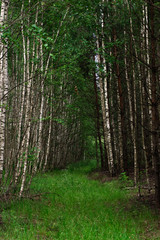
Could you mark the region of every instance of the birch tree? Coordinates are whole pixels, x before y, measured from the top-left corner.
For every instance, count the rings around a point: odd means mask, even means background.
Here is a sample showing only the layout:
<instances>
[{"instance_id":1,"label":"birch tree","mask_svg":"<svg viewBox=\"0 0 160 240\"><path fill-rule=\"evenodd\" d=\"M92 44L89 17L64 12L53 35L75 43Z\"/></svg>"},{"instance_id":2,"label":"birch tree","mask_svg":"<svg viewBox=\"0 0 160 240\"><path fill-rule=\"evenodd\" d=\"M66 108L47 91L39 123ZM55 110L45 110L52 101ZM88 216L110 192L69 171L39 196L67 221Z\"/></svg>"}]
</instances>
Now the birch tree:
<instances>
[{"instance_id":1,"label":"birch tree","mask_svg":"<svg viewBox=\"0 0 160 240\"><path fill-rule=\"evenodd\" d=\"M2 181L3 173L4 161L5 161L4 157L5 139L5 130L6 114L7 104L8 86L9 82L8 75L8 59L7 38L3 38L3 30L4 32L6 25L7 27L7 18L8 12L9 0L5 0L5 1L2 0L1 3L0 23L1 30L0 33L0 182Z\"/></svg>"}]
</instances>

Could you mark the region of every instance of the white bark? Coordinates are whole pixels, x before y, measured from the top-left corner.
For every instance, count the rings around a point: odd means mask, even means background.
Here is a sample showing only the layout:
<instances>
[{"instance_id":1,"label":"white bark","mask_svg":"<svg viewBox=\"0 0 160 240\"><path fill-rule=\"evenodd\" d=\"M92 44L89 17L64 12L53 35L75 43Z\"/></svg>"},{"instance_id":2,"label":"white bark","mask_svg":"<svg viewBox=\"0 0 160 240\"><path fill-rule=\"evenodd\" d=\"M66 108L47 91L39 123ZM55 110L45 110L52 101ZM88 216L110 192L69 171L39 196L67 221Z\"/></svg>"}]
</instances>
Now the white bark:
<instances>
[{"instance_id":1,"label":"white bark","mask_svg":"<svg viewBox=\"0 0 160 240\"><path fill-rule=\"evenodd\" d=\"M103 82L101 74L99 74L99 80L100 90L101 104L102 112L103 122L104 132L105 144L107 152L108 158L108 165L110 173L113 174L113 157L111 141L111 133L110 129L109 114L108 96L108 86L106 82L105 85L106 89L106 93L105 93L103 85ZM99 53L98 53L97 57L99 65L100 63L101 65L101 57ZM105 61L103 56L103 59L104 69L105 75L106 73L106 66ZM99 41L97 38L97 47L98 51L100 48ZM105 81L107 81L106 77L105 79L104 77Z\"/></svg>"},{"instance_id":2,"label":"white bark","mask_svg":"<svg viewBox=\"0 0 160 240\"><path fill-rule=\"evenodd\" d=\"M6 112L7 104L8 86L8 68L7 49L7 39L5 39L5 43L2 39L3 32L0 32L0 181L2 180L4 161L4 157L5 137L5 128ZM2 0L1 3L0 23L0 25L2 28L3 29L5 22L7 19L8 12L8 8L9 0Z\"/></svg>"},{"instance_id":3,"label":"white bark","mask_svg":"<svg viewBox=\"0 0 160 240\"><path fill-rule=\"evenodd\" d=\"M150 64L150 55L149 50L150 46L149 41L149 24L148 11L148 7L146 3L144 6L145 25L145 31L146 47L146 60L148 67ZM152 97L151 86L151 76L150 71L151 70L147 69L147 80L148 96L149 113L150 127L151 130L152 128L152 106L151 101ZM151 148L152 166L154 169L153 152L153 144L152 133L151 136Z\"/></svg>"},{"instance_id":4,"label":"white bark","mask_svg":"<svg viewBox=\"0 0 160 240\"><path fill-rule=\"evenodd\" d=\"M48 160L49 153L50 147L51 136L52 124L52 113L50 117L49 128L48 137L46 147L45 160L44 158L45 161L44 162L43 171L47 170L46 169L47 164Z\"/></svg>"},{"instance_id":5,"label":"white bark","mask_svg":"<svg viewBox=\"0 0 160 240\"><path fill-rule=\"evenodd\" d=\"M144 4L143 9L143 17L141 33L142 33L142 51L144 48L146 52L147 53L142 55L142 60L144 57L144 61L146 61L149 66L150 61L149 52L149 39L148 26L149 28L148 21L148 11L147 4ZM151 79L150 72L147 68L147 80L146 80L148 87L149 91L148 92L149 96L148 100L149 101L144 103L149 105L149 115L150 127L152 127L152 118L151 120L152 112L150 100L151 98ZM150 186L148 168L148 161L146 153L147 152L146 149L144 138L144 127L142 130L142 142L144 151L144 155L146 174L146 178L149 190L150 190ZM144 100L146 94L144 88L144 86L142 86L142 99L144 95ZM153 150L152 137L151 139L151 152L153 151L152 148ZM143 114L142 115L142 124L145 125ZM144 110L144 105L142 111L143 112Z\"/></svg>"},{"instance_id":6,"label":"white bark","mask_svg":"<svg viewBox=\"0 0 160 240\"><path fill-rule=\"evenodd\" d=\"M46 76L40 75L42 76L41 85L41 99L40 108L39 121L38 138L37 146L38 150L37 159L37 164L36 162L34 170L36 173L38 164L40 161L40 156L42 159L42 132L43 122L43 118L44 102L44 80ZM40 47L41 63L41 72L43 75L43 56L42 41L40 41ZM47 70L46 68L46 72L47 74ZM41 152L41 157L40 155ZM48 66L47 67L48 69Z\"/></svg>"},{"instance_id":7,"label":"white bark","mask_svg":"<svg viewBox=\"0 0 160 240\"><path fill-rule=\"evenodd\" d=\"M24 2L22 3L21 14L22 19L21 24L22 39L23 43L23 78L21 88L21 101L19 115L19 120L18 133L17 146L18 150L17 159L17 164L15 172L15 183L17 183L18 179L19 176L21 172L22 160L22 155L24 143L24 139L25 139L23 135L23 142L21 142L22 134L21 135L22 127L22 123L24 111L25 99L26 84L25 83L27 79L26 69L27 63L26 54L27 56L26 49L26 42L24 34L24 25L23 18Z\"/></svg>"},{"instance_id":8,"label":"white bark","mask_svg":"<svg viewBox=\"0 0 160 240\"><path fill-rule=\"evenodd\" d=\"M110 173L113 174L114 168L113 156L113 152L111 138L111 133L110 118L109 101L108 94L109 88L107 78L107 73L105 56L105 52L104 33L104 16L103 9L101 9L101 21L102 39L102 55L100 56L99 52L98 55L98 63L100 64L102 63L103 65L103 69L104 75L103 80L101 75L99 75L99 80L101 96L101 103L103 119L104 131L105 142L108 158L108 165ZM101 49L100 48L99 40L97 38L97 50ZM104 3L104 0L102 0L102 3ZM103 81L104 79L104 83L103 85ZM102 62L101 61L102 58Z\"/></svg>"},{"instance_id":9,"label":"white bark","mask_svg":"<svg viewBox=\"0 0 160 240\"><path fill-rule=\"evenodd\" d=\"M110 121L109 106L108 89L108 84L107 79L108 78L104 77L104 98L105 110L105 114L106 130L106 134L107 134L106 138L108 142L108 160L110 172L113 174L114 163L113 162L113 153L111 139L111 130ZM107 73L106 66L105 57L103 57L104 71L105 76ZM104 50L104 40L102 40L102 46Z\"/></svg>"},{"instance_id":10,"label":"white bark","mask_svg":"<svg viewBox=\"0 0 160 240\"><path fill-rule=\"evenodd\" d=\"M31 122L31 90L32 82L30 79L30 68L29 64L30 56L29 52L30 48L30 41L28 36L27 38L27 50L26 54L27 58L26 67L26 80L28 80L30 81L27 81L26 90L26 95L25 102L26 106L25 111L25 126L26 132L24 138L24 144L22 144L22 150L25 154L24 155L24 164L23 168L21 185L19 195L19 197L21 197L23 192L25 183L27 170L28 162L28 158L29 142L30 138ZM28 25L29 23L29 18L28 20ZM30 0L29 0L29 4L30 2Z\"/></svg>"}]
</instances>

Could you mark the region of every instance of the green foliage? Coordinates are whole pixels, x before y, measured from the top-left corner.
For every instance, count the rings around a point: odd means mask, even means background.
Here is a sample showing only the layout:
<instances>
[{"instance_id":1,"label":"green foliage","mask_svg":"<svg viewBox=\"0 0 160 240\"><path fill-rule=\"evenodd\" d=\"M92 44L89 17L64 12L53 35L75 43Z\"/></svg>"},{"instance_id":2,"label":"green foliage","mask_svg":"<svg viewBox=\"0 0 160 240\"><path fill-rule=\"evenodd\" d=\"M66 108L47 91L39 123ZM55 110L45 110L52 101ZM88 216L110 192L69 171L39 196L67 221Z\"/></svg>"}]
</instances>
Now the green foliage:
<instances>
[{"instance_id":1,"label":"green foliage","mask_svg":"<svg viewBox=\"0 0 160 240\"><path fill-rule=\"evenodd\" d=\"M130 179L129 178L126 174L126 172L122 172L124 173L121 173L119 179L121 180L119 181L126 182Z\"/></svg>"},{"instance_id":2,"label":"green foliage","mask_svg":"<svg viewBox=\"0 0 160 240\"><path fill-rule=\"evenodd\" d=\"M52 120L56 121L56 122L61 124L64 125L64 120L63 119L59 119L55 118Z\"/></svg>"},{"instance_id":3,"label":"green foliage","mask_svg":"<svg viewBox=\"0 0 160 240\"><path fill-rule=\"evenodd\" d=\"M122 172L119 177L119 179L123 186L133 186L133 181L129 178L130 177L126 175L126 172Z\"/></svg>"},{"instance_id":4,"label":"green foliage","mask_svg":"<svg viewBox=\"0 0 160 240\"><path fill-rule=\"evenodd\" d=\"M34 163L37 158L37 154L38 150L36 147L33 147L33 148L29 150L28 154L28 158L27 161L32 162L32 165Z\"/></svg>"}]
</instances>

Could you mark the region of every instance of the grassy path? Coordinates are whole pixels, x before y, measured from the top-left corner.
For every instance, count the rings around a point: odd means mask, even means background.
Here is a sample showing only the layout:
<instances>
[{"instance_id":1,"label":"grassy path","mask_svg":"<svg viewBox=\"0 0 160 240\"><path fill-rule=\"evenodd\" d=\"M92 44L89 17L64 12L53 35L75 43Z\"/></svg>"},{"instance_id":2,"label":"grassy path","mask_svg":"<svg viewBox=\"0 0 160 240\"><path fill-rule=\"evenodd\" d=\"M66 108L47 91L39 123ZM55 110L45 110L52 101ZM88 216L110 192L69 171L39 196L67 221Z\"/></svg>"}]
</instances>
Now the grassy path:
<instances>
[{"instance_id":1,"label":"grassy path","mask_svg":"<svg viewBox=\"0 0 160 240\"><path fill-rule=\"evenodd\" d=\"M152 231L156 217L152 215L150 211L145 206L132 204L129 200L129 196L127 192L119 188L117 182L115 181L102 184L97 181L89 180L86 175L90 167L88 166L81 166L80 168L57 171L51 174L45 174L37 176L33 181L32 188L33 199L24 199L19 202L13 202L8 209L4 210L2 214L2 218L3 224L0 225L0 239L7 240L32 240L43 239L76 240L121 240L160 239L158 238L152 238L149 233L147 237L143 237L143 233L147 231Z\"/></svg>"}]
</instances>

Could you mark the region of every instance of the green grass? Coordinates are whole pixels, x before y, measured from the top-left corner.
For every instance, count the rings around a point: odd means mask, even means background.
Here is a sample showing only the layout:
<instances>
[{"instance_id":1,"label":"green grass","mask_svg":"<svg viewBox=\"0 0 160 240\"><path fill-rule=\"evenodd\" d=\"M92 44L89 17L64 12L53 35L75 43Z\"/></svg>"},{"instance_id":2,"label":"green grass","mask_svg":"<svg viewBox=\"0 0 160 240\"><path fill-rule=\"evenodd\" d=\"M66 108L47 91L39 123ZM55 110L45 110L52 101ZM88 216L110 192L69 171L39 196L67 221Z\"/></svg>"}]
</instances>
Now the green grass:
<instances>
[{"instance_id":1,"label":"green grass","mask_svg":"<svg viewBox=\"0 0 160 240\"><path fill-rule=\"evenodd\" d=\"M97 181L88 179L87 174L94 166L90 164L79 163L79 164L70 166L69 169L58 171L51 173L39 175L34 178L31 188L31 195L35 195L33 199L24 199L20 201L12 202L2 213L3 224L0 225L0 239L7 240L33 240L42 239L77 240L124 240L157 239L155 238L142 238L146 231L152 231L155 227L156 216L146 207L130 201L130 196L128 192L119 188L119 184L117 181L107 182L103 184ZM38 193L42 193L39 197Z\"/></svg>"}]
</instances>

